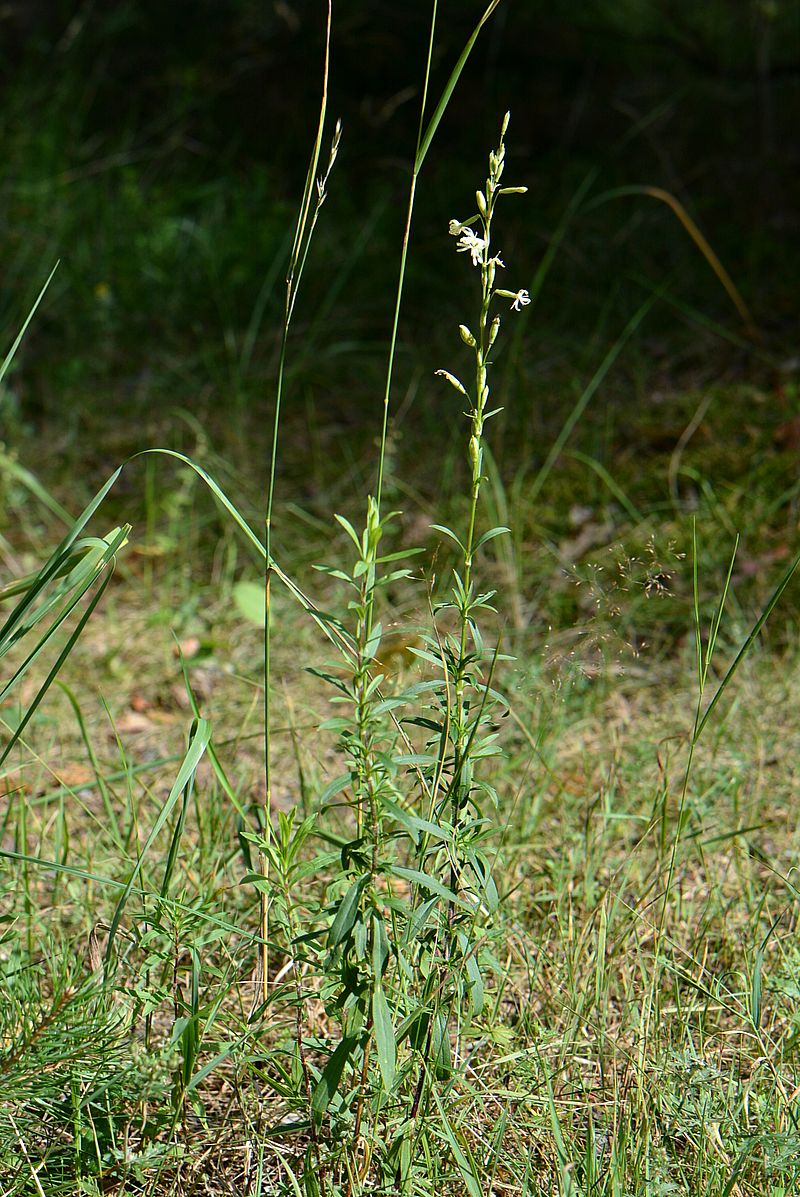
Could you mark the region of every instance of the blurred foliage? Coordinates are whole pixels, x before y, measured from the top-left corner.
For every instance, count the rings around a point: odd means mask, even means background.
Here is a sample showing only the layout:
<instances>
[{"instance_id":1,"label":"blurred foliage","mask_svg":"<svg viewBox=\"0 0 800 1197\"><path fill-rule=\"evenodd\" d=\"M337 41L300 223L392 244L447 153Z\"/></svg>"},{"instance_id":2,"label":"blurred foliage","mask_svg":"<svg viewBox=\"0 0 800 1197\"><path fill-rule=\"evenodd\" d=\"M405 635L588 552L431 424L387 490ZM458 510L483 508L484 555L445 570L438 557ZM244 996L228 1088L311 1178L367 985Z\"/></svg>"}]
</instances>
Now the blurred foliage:
<instances>
[{"instance_id":1,"label":"blurred foliage","mask_svg":"<svg viewBox=\"0 0 800 1197\"><path fill-rule=\"evenodd\" d=\"M558 243L537 302L524 311L499 373L506 412L500 431L504 473L539 465L584 386L633 315L657 288L662 296L622 354L597 403L582 416L574 447L607 464L626 447L642 410L671 447L683 429L669 394L728 379L785 395L794 383L779 369L796 355L797 271L786 266L798 256L800 64L800 8L764 0L586 0L505 0L482 36L424 167L415 221L398 359L398 475L409 458L422 493L443 483L437 468L428 479L417 445L434 444L432 463L446 455L440 391L432 379L462 308L466 278L446 233L449 218L460 217L501 112L512 109L508 170L530 190L504 232L502 249L516 265L514 286L530 285L555 237ZM62 262L9 381L0 433L12 442L26 426L58 426L70 447L85 433L79 457L117 464L123 428L160 437L166 412L180 407L202 417L216 444L235 431L253 446L269 423L285 256L319 99L324 5L288 0L58 2L9 0L0 11L0 134L2 138L0 328L17 329L56 259ZM293 399L281 468L301 478L304 499L341 482L323 469L337 427L357 432L351 467L374 434L372 415L380 389L430 16L428 1L344 0L334 5L330 114L344 120L342 148L304 283L289 356ZM663 188L679 200L715 248L754 315L762 340L753 345L715 275L665 203L615 191L633 183ZM432 94L442 85L482 4L443 0L439 7ZM793 418L796 403L763 404L761 424ZM737 430L719 427L719 436L734 453Z\"/></svg>"}]
</instances>

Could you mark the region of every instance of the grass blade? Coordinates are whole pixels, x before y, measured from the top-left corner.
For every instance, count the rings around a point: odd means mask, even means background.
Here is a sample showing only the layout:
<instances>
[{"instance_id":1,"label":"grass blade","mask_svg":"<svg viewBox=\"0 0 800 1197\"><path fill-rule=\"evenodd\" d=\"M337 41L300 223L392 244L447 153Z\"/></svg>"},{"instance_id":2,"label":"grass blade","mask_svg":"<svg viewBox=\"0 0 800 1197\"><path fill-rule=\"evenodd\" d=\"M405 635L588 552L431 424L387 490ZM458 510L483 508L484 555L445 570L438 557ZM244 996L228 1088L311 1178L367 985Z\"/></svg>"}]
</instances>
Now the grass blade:
<instances>
[{"instance_id":1,"label":"grass blade","mask_svg":"<svg viewBox=\"0 0 800 1197\"><path fill-rule=\"evenodd\" d=\"M199 763L207 748L211 732L210 725L205 719L196 721L187 751L169 794L149 834L120 896L109 929L106 953L106 965L110 962L114 939L126 905L143 866L146 855L164 825L176 803L193 777Z\"/></svg>"}]
</instances>

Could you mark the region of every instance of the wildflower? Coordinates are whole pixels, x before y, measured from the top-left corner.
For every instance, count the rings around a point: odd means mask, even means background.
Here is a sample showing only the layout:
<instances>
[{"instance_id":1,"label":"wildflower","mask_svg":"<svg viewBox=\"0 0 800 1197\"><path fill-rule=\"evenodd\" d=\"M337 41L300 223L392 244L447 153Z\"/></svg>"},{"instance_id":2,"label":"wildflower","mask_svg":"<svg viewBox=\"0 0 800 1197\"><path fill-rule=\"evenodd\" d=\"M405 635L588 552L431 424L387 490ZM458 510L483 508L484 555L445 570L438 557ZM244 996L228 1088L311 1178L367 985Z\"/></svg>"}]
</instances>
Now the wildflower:
<instances>
[{"instance_id":1,"label":"wildflower","mask_svg":"<svg viewBox=\"0 0 800 1197\"><path fill-rule=\"evenodd\" d=\"M516 293L511 306L512 310L520 311L525 306L529 305L531 302L530 296L528 290L522 289Z\"/></svg>"},{"instance_id":2,"label":"wildflower","mask_svg":"<svg viewBox=\"0 0 800 1197\"><path fill-rule=\"evenodd\" d=\"M461 231L457 247L457 252L469 252L472 259L473 265L480 265L483 260L483 254L487 247L487 243L485 239L478 237L471 228L464 227Z\"/></svg>"},{"instance_id":3,"label":"wildflower","mask_svg":"<svg viewBox=\"0 0 800 1197\"><path fill-rule=\"evenodd\" d=\"M464 228L465 226L455 219L451 219L449 223L449 234L452 236L459 236Z\"/></svg>"}]
</instances>

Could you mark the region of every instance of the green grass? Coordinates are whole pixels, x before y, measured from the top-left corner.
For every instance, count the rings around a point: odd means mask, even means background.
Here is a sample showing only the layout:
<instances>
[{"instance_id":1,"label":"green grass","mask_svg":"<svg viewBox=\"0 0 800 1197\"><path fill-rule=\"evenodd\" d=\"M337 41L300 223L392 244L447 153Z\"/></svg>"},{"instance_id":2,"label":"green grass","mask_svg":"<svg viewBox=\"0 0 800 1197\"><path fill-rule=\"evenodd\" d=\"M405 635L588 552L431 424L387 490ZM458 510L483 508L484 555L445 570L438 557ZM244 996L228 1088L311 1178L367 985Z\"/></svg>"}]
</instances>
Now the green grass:
<instances>
[{"instance_id":1,"label":"green grass","mask_svg":"<svg viewBox=\"0 0 800 1197\"><path fill-rule=\"evenodd\" d=\"M104 384L126 393L142 332L114 313L147 312L154 292L188 271L198 290L186 327L206 330L215 307L217 344L193 350L168 296L158 310L167 331L152 379L135 378L124 427L110 417L88 451L77 417L61 465L12 403L27 374L24 356L5 378L9 447L1 454L3 560L17 585L1 594L5 740L0 758L0 1182L7 1195L89 1193L406 1194L738 1195L796 1192L800 1146L795 778L797 649L792 584L797 479L785 428L797 395L784 388L782 409L756 426L749 413L774 401L770 372L713 380L694 359L663 381L660 399L641 332L626 341L611 298L576 366L527 358L498 286L516 290L524 241L495 281L485 258L463 255L455 314L473 333L439 335L417 351L394 329L387 381L384 355L361 376L358 400L373 390L371 426L316 398L332 359L316 355L340 294L301 276L315 223L315 180L328 149L324 99L293 251L275 206L250 253L266 272L291 254L283 347L253 356L270 303L229 270L215 232L253 218L206 194L189 229L189 194L150 188L146 204L133 174L53 201L54 166L13 196L57 248L74 222L122 200L119 238L91 268L110 291L47 294L44 311L63 322L46 389ZM136 418L152 388L205 377L232 396L235 419L184 413L159 429L172 450L119 461L142 448ZM286 401L271 425L247 403L275 366ZM472 229L503 242L492 226L500 155L494 157ZM412 178L421 176L443 106L423 110ZM422 373L429 352L461 378L466 397ZM415 420L416 387L437 385L435 418ZM289 328L301 280L318 312ZM125 244L136 237L153 278L132 271ZM18 275L31 288L37 265L20 250ZM62 142L51 137L38 160L57 163ZM96 357L88 334L96 320L104 342ZM368 238L352 247L355 276Z\"/></svg>"}]
</instances>

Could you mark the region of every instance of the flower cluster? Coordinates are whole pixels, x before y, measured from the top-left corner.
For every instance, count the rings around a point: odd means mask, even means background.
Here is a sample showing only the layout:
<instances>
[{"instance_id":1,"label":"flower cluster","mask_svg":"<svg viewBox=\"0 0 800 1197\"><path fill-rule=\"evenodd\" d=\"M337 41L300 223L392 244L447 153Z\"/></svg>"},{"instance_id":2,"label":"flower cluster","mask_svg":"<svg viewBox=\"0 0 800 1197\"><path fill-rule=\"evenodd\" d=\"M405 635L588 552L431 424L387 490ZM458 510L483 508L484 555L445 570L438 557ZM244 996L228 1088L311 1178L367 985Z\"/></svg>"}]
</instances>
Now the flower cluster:
<instances>
[{"instance_id":1,"label":"flower cluster","mask_svg":"<svg viewBox=\"0 0 800 1197\"><path fill-rule=\"evenodd\" d=\"M453 219L449 222L449 234L457 239L456 252L468 254L480 273L481 293L478 321L474 333L465 323L458 326L462 341L472 351L475 361L474 389L470 389L454 374L446 370L436 371L467 401L468 407L465 413L471 424L468 452L472 482L473 516L475 511L482 482L484 424L498 411L490 406L489 370L492 350L500 330L501 316L491 313L494 298L509 299L511 310L520 311L532 301L527 289L512 291L495 285L498 269L505 269L504 260L491 249L492 223L498 198L503 195L525 193L526 188L501 184L505 163L505 138L510 114L506 114L502 126L499 146L489 154L489 169L483 190L476 191L477 213L465 221ZM470 577L472 550L472 531L467 540L465 577Z\"/></svg>"},{"instance_id":2,"label":"flower cluster","mask_svg":"<svg viewBox=\"0 0 800 1197\"><path fill-rule=\"evenodd\" d=\"M503 140L508 124L508 113L503 124L500 146L490 154L490 168L485 193L480 191L476 193L478 213L465 222L453 219L449 223L449 234L457 238L456 251L470 254L473 265L481 268L489 277L489 297L495 296L511 300L511 310L519 311L531 302L529 292L525 289L514 292L501 288L494 288L494 278L497 267L504 268L505 264L499 255L489 256L491 220L497 196L504 194L522 194L527 191L527 187L500 187L500 179L504 168L505 148ZM483 236L479 235L472 226L480 223Z\"/></svg>"},{"instance_id":3,"label":"flower cluster","mask_svg":"<svg viewBox=\"0 0 800 1197\"><path fill-rule=\"evenodd\" d=\"M489 154L489 169L484 189L476 192L477 213L464 222L453 218L449 223L449 234L456 238L456 251L469 255L473 265L479 269L481 277L481 305L476 334L462 324L459 329L462 340L476 355L476 373L474 399L467 414L473 424L470 454L476 486L480 477L481 459L480 446L484 421L492 414L487 407L489 392L487 377L488 356L500 330L500 316L491 314L492 301L496 298L509 300L512 311L520 311L532 302L528 289L511 290L494 286L498 269L505 269L505 263L500 255L491 251L492 222L497 201L501 195L526 193L527 188L520 186L504 186L501 181L505 165L505 138L510 114L506 114L502 127L499 147ZM471 399L470 391L455 375L445 369L436 372L443 377L464 397Z\"/></svg>"}]
</instances>

